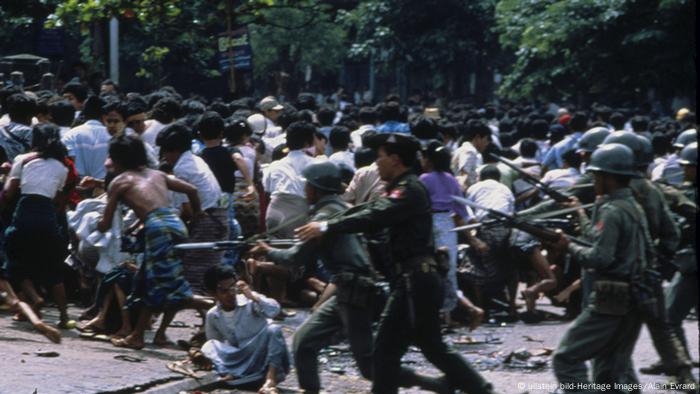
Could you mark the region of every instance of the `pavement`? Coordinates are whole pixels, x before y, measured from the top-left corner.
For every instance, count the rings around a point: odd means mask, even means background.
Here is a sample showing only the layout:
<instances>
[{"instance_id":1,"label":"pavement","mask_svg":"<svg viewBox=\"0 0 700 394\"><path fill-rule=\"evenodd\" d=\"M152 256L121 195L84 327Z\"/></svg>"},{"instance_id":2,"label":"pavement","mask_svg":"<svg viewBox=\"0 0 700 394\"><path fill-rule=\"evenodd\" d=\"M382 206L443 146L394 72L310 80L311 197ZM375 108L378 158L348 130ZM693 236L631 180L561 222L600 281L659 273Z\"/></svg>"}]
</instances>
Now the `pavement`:
<instances>
[{"instance_id":1,"label":"pavement","mask_svg":"<svg viewBox=\"0 0 700 394\"><path fill-rule=\"evenodd\" d=\"M211 372L198 381L173 372L165 368L168 362L185 359L186 353L177 347L159 348L149 345L139 351L115 348L108 342L80 338L77 330L64 330L62 344L53 344L32 330L28 323L13 322L9 313L0 311L0 348L3 356L0 360L0 393L126 393L141 392L162 394L204 391L215 393L249 392L216 385L216 377ZM550 393L557 387L551 368L549 352L555 348L570 322L544 322L537 324L516 323L486 324L471 332L461 328L445 335L447 342L462 354L492 382L499 393ZM369 382L361 378L344 342L323 351L320 358L322 384L328 393L361 393L369 391ZM191 311L183 311L176 316L175 323L182 326L168 328L168 335L172 340L187 339L195 332L201 320ZM636 369L651 363L658 359L645 327L636 346L633 358ZM642 393L670 393L667 377L643 375L639 374L640 382L646 386ZM402 361L423 373L438 374L437 370L425 360L417 349L411 348ZM693 359L698 360L698 321L686 320L684 327ZM296 316L281 323L284 334L289 343L296 327L308 316L307 310L299 309ZM299 392L294 372L280 386L283 393ZM48 307L43 311L46 322L58 321L56 309ZM537 307L554 312L562 312L541 301ZM80 315L80 309L72 307L68 310L73 317ZM416 389L406 389L402 393L421 393ZM147 332L147 341L152 340L153 332ZM692 371L698 377L698 368Z\"/></svg>"}]
</instances>

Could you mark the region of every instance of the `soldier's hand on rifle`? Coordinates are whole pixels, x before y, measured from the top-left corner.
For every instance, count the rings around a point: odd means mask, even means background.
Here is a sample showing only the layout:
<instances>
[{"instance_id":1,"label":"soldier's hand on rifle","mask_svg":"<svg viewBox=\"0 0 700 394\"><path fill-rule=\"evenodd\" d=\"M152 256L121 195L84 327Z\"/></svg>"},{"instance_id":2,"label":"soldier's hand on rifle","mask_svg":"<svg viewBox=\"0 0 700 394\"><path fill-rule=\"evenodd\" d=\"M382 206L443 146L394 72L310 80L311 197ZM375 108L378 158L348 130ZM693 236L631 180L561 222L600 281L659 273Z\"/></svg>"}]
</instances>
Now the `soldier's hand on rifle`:
<instances>
[{"instance_id":1,"label":"soldier's hand on rifle","mask_svg":"<svg viewBox=\"0 0 700 394\"><path fill-rule=\"evenodd\" d=\"M490 249L490 248L487 243L486 243L479 239L475 237L472 240L471 245L477 253L482 255L488 253Z\"/></svg>"},{"instance_id":2,"label":"soldier's hand on rifle","mask_svg":"<svg viewBox=\"0 0 700 394\"><path fill-rule=\"evenodd\" d=\"M296 236L303 242L316 238L320 237L323 233L323 223L317 222L311 222L303 226L296 228L295 231Z\"/></svg>"},{"instance_id":3,"label":"soldier's hand on rifle","mask_svg":"<svg viewBox=\"0 0 700 394\"><path fill-rule=\"evenodd\" d=\"M271 246L266 243L262 241L257 241L256 245L252 248L250 249L249 253L254 256L257 257L265 256L272 249Z\"/></svg>"}]
</instances>

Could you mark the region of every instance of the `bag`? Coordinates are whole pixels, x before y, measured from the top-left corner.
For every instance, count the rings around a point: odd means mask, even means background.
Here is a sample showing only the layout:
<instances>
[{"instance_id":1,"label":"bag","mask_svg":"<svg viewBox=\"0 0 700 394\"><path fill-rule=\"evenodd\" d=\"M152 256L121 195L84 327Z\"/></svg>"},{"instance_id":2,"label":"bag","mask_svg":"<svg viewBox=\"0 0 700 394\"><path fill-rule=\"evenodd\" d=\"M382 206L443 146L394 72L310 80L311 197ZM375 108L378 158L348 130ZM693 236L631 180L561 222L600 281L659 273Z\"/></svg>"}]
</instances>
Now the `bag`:
<instances>
[{"instance_id":1,"label":"bag","mask_svg":"<svg viewBox=\"0 0 700 394\"><path fill-rule=\"evenodd\" d=\"M631 309L631 288L630 284L622 281L600 280L594 282L593 286L592 301L592 307L595 312L602 314L617 316L625 316Z\"/></svg>"}]
</instances>

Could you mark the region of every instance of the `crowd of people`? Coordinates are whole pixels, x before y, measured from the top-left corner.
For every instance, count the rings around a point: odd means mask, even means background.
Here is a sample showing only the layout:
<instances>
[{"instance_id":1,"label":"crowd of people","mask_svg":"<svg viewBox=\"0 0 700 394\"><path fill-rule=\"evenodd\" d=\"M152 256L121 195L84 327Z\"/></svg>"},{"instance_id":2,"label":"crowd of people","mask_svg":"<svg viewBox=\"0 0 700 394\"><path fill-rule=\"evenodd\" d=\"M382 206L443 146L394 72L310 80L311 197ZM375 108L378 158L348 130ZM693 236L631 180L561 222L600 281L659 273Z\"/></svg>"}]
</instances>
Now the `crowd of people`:
<instances>
[{"instance_id":1,"label":"crowd of people","mask_svg":"<svg viewBox=\"0 0 700 394\"><path fill-rule=\"evenodd\" d=\"M630 109L501 101L479 106L458 100L437 106L414 97L404 106L394 94L375 104L340 96L332 101L303 92L294 100L240 98L232 102L195 96L185 99L169 86L148 94L122 93L114 82L104 81L99 93L74 80L60 90L31 92L12 87L0 89L0 158L3 186L0 196L1 300L53 342L60 342L61 332L41 319L46 297L59 309L58 329L71 328L68 299L85 304L78 330L111 335L113 346L140 349L145 346L145 334L162 314L152 345L168 346L167 328L181 309L199 310L203 331L190 340L189 361L202 368L213 368L225 380L237 384L261 381L261 393L273 393L295 364L300 387L310 394L321 391L317 358L321 349L346 336L362 376L373 381L373 392L389 393L415 385L434 392L492 393L492 386L442 340L442 326L478 327L485 319L534 322L553 318L536 307L543 295L565 311L560 320L574 320L552 359L558 381L572 386L589 383L585 362L593 359L593 383L636 383L631 357L642 323L647 325L661 360L641 372L676 375L682 382L693 383L692 362L681 323L697 305L698 286L695 236L697 140L695 113L685 108L669 117L646 106ZM445 376L426 376L401 365L401 357L413 342ZM279 327L272 322L292 316L295 307L310 307L311 315L294 334L291 356ZM532 229L560 229L547 238ZM220 241L219 248L192 245ZM518 311L518 296L525 300L525 311Z\"/></svg>"}]
</instances>

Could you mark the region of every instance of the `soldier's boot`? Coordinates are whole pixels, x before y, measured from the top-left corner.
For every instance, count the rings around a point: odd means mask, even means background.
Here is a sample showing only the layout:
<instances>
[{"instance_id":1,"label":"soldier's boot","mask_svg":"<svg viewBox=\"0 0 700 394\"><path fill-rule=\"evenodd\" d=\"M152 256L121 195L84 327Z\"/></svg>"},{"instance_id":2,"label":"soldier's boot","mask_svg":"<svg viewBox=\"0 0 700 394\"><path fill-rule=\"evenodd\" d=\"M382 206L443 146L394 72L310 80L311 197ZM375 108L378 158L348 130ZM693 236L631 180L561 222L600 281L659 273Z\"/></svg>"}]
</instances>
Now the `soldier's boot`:
<instances>
[{"instance_id":1,"label":"soldier's boot","mask_svg":"<svg viewBox=\"0 0 700 394\"><path fill-rule=\"evenodd\" d=\"M700 388L692 373L690 368L682 368L675 373L672 381L678 386L680 391L690 394L696 394L699 392Z\"/></svg>"},{"instance_id":2,"label":"soldier's boot","mask_svg":"<svg viewBox=\"0 0 700 394\"><path fill-rule=\"evenodd\" d=\"M640 373L650 375L660 375L669 374L670 371L665 367L661 361L657 361L649 366L640 368L639 371Z\"/></svg>"}]
</instances>

